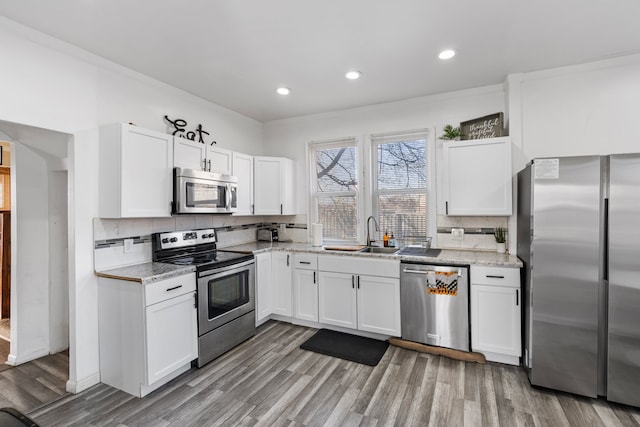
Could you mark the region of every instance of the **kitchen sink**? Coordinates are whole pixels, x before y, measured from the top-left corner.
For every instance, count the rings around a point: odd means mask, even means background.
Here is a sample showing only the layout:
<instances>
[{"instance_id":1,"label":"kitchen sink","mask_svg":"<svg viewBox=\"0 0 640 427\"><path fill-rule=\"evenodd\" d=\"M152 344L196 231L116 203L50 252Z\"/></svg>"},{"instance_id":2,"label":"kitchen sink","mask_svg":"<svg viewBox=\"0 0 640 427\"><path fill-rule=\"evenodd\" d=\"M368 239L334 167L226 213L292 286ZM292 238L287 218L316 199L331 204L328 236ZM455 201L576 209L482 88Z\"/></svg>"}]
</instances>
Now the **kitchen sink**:
<instances>
[{"instance_id":1,"label":"kitchen sink","mask_svg":"<svg viewBox=\"0 0 640 427\"><path fill-rule=\"evenodd\" d=\"M441 249L436 248L414 247L406 247L398 252L398 255L417 256L433 257L437 257L440 253Z\"/></svg>"},{"instance_id":2,"label":"kitchen sink","mask_svg":"<svg viewBox=\"0 0 640 427\"><path fill-rule=\"evenodd\" d=\"M380 247L368 246L358 251L358 252L363 253L368 253L389 254L394 254L399 251L399 248L391 247Z\"/></svg>"}]
</instances>

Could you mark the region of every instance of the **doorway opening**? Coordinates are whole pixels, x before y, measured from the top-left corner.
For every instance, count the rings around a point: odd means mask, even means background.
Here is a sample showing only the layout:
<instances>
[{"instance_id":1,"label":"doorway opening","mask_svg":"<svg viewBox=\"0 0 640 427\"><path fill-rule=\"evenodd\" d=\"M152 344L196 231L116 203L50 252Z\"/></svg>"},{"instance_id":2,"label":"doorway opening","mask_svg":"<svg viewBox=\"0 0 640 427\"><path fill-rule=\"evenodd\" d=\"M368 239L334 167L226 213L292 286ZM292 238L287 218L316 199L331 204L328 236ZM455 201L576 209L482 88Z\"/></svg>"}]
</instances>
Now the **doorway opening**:
<instances>
[{"instance_id":1,"label":"doorway opening","mask_svg":"<svg viewBox=\"0 0 640 427\"><path fill-rule=\"evenodd\" d=\"M25 414L37 407L66 395L65 384L69 377L69 286L68 189L67 154L70 135L23 125L0 121L0 146L4 157L0 167L0 187L7 187L9 203L4 203L5 192L0 191L3 206L9 206L8 213L0 206L0 229L7 242L0 244L1 255L0 260L2 284L0 298L0 322L8 324L8 341L0 335L0 380L3 386L0 392L0 406L12 406ZM3 171L5 160L8 160L7 171ZM4 348L9 345L8 355Z\"/></svg>"}]
</instances>

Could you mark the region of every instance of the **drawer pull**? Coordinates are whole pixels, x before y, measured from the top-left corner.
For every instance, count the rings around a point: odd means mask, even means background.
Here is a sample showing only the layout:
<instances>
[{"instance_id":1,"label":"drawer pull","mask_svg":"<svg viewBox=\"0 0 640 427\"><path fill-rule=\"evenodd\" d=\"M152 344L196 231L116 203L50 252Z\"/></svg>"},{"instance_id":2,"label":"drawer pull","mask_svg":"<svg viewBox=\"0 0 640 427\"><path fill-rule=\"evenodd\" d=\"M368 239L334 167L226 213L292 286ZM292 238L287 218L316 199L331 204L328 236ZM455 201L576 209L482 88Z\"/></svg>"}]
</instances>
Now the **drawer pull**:
<instances>
[{"instance_id":1,"label":"drawer pull","mask_svg":"<svg viewBox=\"0 0 640 427\"><path fill-rule=\"evenodd\" d=\"M312 262L304 261L300 261L299 263L301 264L310 265L311 263Z\"/></svg>"},{"instance_id":2,"label":"drawer pull","mask_svg":"<svg viewBox=\"0 0 640 427\"><path fill-rule=\"evenodd\" d=\"M506 276L499 275L486 275L487 278L489 278L504 279L505 277Z\"/></svg>"},{"instance_id":3,"label":"drawer pull","mask_svg":"<svg viewBox=\"0 0 640 427\"><path fill-rule=\"evenodd\" d=\"M167 293L168 292L178 289L182 287L182 285L180 285L166 289Z\"/></svg>"}]
</instances>

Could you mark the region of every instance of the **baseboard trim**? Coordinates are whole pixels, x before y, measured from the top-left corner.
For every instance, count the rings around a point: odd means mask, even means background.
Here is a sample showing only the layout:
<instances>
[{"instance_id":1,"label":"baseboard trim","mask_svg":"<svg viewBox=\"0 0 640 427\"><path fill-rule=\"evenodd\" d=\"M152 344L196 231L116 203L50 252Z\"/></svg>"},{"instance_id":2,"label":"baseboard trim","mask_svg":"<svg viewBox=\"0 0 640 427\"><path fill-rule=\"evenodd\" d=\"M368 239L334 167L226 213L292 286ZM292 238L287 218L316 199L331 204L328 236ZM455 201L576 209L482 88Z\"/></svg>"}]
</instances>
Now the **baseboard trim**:
<instances>
[{"instance_id":1,"label":"baseboard trim","mask_svg":"<svg viewBox=\"0 0 640 427\"><path fill-rule=\"evenodd\" d=\"M89 388L99 383L100 383L100 374L101 373L97 372L79 381L68 380L66 384L66 391L70 393L76 394Z\"/></svg>"},{"instance_id":2,"label":"baseboard trim","mask_svg":"<svg viewBox=\"0 0 640 427\"><path fill-rule=\"evenodd\" d=\"M48 348L41 348L24 354L18 355L11 353L8 356L7 364L15 366L46 356L50 354Z\"/></svg>"}]
</instances>

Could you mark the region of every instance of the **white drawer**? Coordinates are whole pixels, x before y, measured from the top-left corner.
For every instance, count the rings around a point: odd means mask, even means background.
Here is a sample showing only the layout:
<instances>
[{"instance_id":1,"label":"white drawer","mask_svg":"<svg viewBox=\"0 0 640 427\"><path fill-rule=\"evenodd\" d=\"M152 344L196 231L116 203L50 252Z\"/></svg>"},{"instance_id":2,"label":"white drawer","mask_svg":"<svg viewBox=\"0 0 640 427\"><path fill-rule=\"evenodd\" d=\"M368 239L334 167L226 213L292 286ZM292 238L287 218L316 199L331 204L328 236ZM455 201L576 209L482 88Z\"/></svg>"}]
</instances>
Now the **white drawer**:
<instances>
[{"instance_id":1,"label":"white drawer","mask_svg":"<svg viewBox=\"0 0 640 427\"><path fill-rule=\"evenodd\" d=\"M145 305L148 306L167 300L171 298L185 294L196 290L196 280L195 273L191 273L189 274L145 285L144 289L145 295Z\"/></svg>"},{"instance_id":2,"label":"white drawer","mask_svg":"<svg viewBox=\"0 0 640 427\"><path fill-rule=\"evenodd\" d=\"M520 287L520 268L500 267L493 267L479 266L471 265L471 285L481 285L500 286L518 288Z\"/></svg>"},{"instance_id":3,"label":"white drawer","mask_svg":"<svg viewBox=\"0 0 640 427\"><path fill-rule=\"evenodd\" d=\"M314 254L295 254L294 259L294 265L296 269L300 269L317 270L317 261L318 257Z\"/></svg>"}]
</instances>

